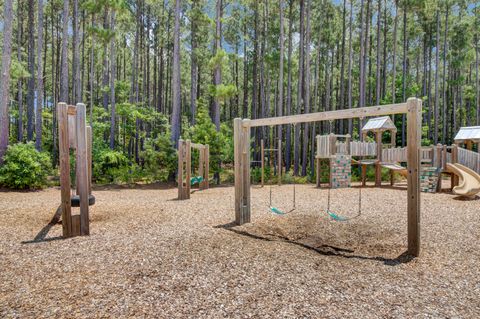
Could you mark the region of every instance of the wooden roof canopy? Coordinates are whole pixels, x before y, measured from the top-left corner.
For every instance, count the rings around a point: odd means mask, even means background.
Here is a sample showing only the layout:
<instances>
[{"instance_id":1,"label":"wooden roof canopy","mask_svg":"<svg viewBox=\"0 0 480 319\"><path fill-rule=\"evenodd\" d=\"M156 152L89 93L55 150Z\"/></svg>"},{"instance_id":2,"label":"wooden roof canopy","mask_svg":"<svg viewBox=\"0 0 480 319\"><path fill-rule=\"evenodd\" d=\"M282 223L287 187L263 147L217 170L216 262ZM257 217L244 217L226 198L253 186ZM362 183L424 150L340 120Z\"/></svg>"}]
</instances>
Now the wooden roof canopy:
<instances>
[{"instance_id":1,"label":"wooden roof canopy","mask_svg":"<svg viewBox=\"0 0 480 319\"><path fill-rule=\"evenodd\" d=\"M480 143L480 126L474 126L470 127L461 127L459 131L453 140L457 143L462 143L470 141L476 143Z\"/></svg>"},{"instance_id":2,"label":"wooden roof canopy","mask_svg":"<svg viewBox=\"0 0 480 319\"><path fill-rule=\"evenodd\" d=\"M389 116L382 116L384 117L380 117L369 119L367 123L363 126L362 131L362 133L373 132L380 132L387 131L396 132L397 130L396 126L395 125Z\"/></svg>"}]
</instances>

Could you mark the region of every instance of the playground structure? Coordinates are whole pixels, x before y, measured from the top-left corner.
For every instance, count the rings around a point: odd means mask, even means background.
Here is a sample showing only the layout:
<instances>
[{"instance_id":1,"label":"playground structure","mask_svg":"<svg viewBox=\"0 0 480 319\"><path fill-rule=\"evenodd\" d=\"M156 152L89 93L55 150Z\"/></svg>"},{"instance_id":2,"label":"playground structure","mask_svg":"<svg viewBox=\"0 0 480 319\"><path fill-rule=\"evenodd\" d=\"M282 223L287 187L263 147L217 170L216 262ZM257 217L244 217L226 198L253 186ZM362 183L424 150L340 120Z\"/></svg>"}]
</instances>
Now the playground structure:
<instances>
[{"instance_id":1,"label":"playground structure","mask_svg":"<svg viewBox=\"0 0 480 319\"><path fill-rule=\"evenodd\" d=\"M261 139L260 144L260 154L261 156L260 161L251 161L252 164L256 163L260 163L261 171L261 187L264 187L265 183L265 168L266 166L265 153L268 152L270 153L269 160L268 162L270 166L275 165L273 158L273 155L276 151L277 157L277 184L280 185L282 184L282 143L280 139L278 141L277 148L273 148L265 149L265 143L263 139Z\"/></svg>"},{"instance_id":2,"label":"playground structure","mask_svg":"<svg viewBox=\"0 0 480 319\"><path fill-rule=\"evenodd\" d=\"M327 121L358 118L363 119L367 117L382 116L392 114L407 114L407 138L409 142L407 148L407 205L408 227L408 253L413 256L418 256L420 251L420 164L421 128L422 103L420 99L410 98L406 103L350 109L270 118L265 118L253 120L237 118L234 121L235 195L235 223L239 225L251 222L250 170L250 140L251 128L265 126L270 126Z\"/></svg>"},{"instance_id":3,"label":"playground structure","mask_svg":"<svg viewBox=\"0 0 480 319\"><path fill-rule=\"evenodd\" d=\"M317 152L316 156L317 174L317 187L320 187L321 165L320 160L325 159L330 159L329 186L335 188L341 186L332 184L333 163L338 155L350 156L352 165L361 165L361 174L362 186L366 186L366 168L370 165L375 165L375 186L381 186L381 168L390 169L390 185L395 185L394 173L398 173L407 178L407 168L400 164L408 162L407 147L395 147L396 127L389 117L371 118L362 129L363 142L351 141L350 135L339 135L333 134L317 136ZM480 154L472 151L472 145L480 143L480 126L470 128L462 128L455 139L455 144L448 146L439 144L418 149L421 167L421 190L425 192L436 192L442 190L442 173L451 176L451 190L458 195L468 197L473 196L480 192ZM390 132L391 144L382 144L383 132ZM365 142L368 132L375 132L375 142ZM468 149L462 148L461 143L466 144ZM345 141L338 140L345 137ZM370 159L362 159L367 156Z\"/></svg>"},{"instance_id":4,"label":"playground structure","mask_svg":"<svg viewBox=\"0 0 480 319\"><path fill-rule=\"evenodd\" d=\"M89 235L89 207L95 203L95 198L92 194L91 180L92 178L92 131L91 127L86 125L86 109L84 104L79 103L75 106L64 103L59 103L57 107L58 121L60 172L61 198L62 225L64 237L72 237L82 235ZM75 191L73 192L71 188L71 183L70 150L73 150L75 154ZM80 214L72 214L72 207L79 207Z\"/></svg>"},{"instance_id":5,"label":"playground structure","mask_svg":"<svg viewBox=\"0 0 480 319\"><path fill-rule=\"evenodd\" d=\"M190 199L191 187L197 184L200 190L209 189L209 159L210 155L209 150L209 144L206 145L193 143L189 140L184 140L180 139L178 143L178 199L183 200ZM197 149L199 152L199 161L198 174L191 178L192 166L192 149Z\"/></svg>"}]
</instances>

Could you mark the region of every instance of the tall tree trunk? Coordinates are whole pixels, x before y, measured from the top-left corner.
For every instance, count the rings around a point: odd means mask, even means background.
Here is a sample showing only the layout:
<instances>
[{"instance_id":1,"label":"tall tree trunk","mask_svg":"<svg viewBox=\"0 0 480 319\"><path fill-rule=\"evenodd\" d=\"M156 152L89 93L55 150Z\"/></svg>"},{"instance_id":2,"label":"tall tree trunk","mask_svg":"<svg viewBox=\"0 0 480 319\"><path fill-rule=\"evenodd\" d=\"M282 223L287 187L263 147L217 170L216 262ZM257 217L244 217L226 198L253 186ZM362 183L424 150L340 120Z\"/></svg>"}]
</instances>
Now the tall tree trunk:
<instances>
[{"instance_id":1,"label":"tall tree trunk","mask_svg":"<svg viewBox=\"0 0 480 319\"><path fill-rule=\"evenodd\" d=\"M311 0L307 0L306 19L305 49L305 82L304 109L304 113L310 113L310 34L311 28L310 24ZM309 127L308 122L304 124L303 138L302 161L302 176L306 176L307 172L307 159L309 140Z\"/></svg>"},{"instance_id":2,"label":"tall tree trunk","mask_svg":"<svg viewBox=\"0 0 480 319\"><path fill-rule=\"evenodd\" d=\"M300 36L299 45L299 62L297 98L297 106L296 113L300 114L304 103L303 98L304 64L305 34L304 30L305 10L305 0L300 0L300 15L299 28ZM300 130L301 126L297 126L294 131L295 137L294 150L294 174L298 175L299 168L300 150L300 146L298 142L300 141Z\"/></svg>"},{"instance_id":3,"label":"tall tree trunk","mask_svg":"<svg viewBox=\"0 0 480 319\"><path fill-rule=\"evenodd\" d=\"M116 59L115 40L115 36L112 36L110 46L110 58L111 62L110 83L110 99L111 105L110 128L110 149L114 150L115 146L115 139L116 117L115 83L116 69ZM116 13L113 8L111 15L111 30L115 30L115 17Z\"/></svg>"},{"instance_id":4,"label":"tall tree trunk","mask_svg":"<svg viewBox=\"0 0 480 319\"><path fill-rule=\"evenodd\" d=\"M60 102L69 103L69 96L68 92L69 88L68 73L68 30L69 8L69 0L64 0L63 12L62 17L63 17L62 26L62 43L61 52L60 89Z\"/></svg>"},{"instance_id":5,"label":"tall tree trunk","mask_svg":"<svg viewBox=\"0 0 480 319\"><path fill-rule=\"evenodd\" d=\"M43 33L44 19L43 4L43 0L38 0L38 11L37 44L37 55L38 59L37 66L37 98L36 121L36 149L41 151L42 147L42 127L43 123L42 119L43 103L43 95L44 91L42 58L41 58L43 50Z\"/></svg>"},{"instance_id":6,"label":"tall tree trunk","mask_svg":"<svg viewBox=\"0 0 480 319\"><path fill-rule=\"evenodd\" d=\"M29 0L28 5L29 5L28 12L28 71L30 75L27 82L27 141L33 141L34 123L35 86L35 33L34 14L35 4L34 0Z\"/></svg>"},{"instance_id":7,"label":"tall tree trunk","mask_svg":"<svg viewBox=\"0 0 480 319\"><path fill-rule=\"evenodd\" d=\"M172 87L173 91L172 104L172 134L171 138L176 147L178 146L178 140L180 136L180 128L181 96L181 80L180 57L180 24L181 4L181 0L175 0L175 11L174 34L173 58L172 69Z\"/></svg>"},{"instance_id":8,"label":"tall tree trunk","mask_svg":"<svg viewBox=\"0 0 480 319\"><path fill-rule=\"evenodd\" d=\"M18 0L17 3L17 59L20 64L23 59L22 54L23 32L23 0ZM23 79L19 78L17 86L18 86L18 107L19 111L18 120L18 126L17 141L22 143L23 139L23 107L24 109L23 100ZM52 56L54 51L52 46ZM52 45L53 43L53 33L52 36ZM55 82L52 80L53 87ZM52 70L54 64L52 62Z\"/></svg>"},{"instance_id":9,"label":"tall tree trunk","mask_svg":"<svg viewBox=\"0 0 480 319\"><path fill-rule=\"evenodd\" d=\"M292 97L292 68L293 38L293 5L294 1L290 0L289 9L289 24L288 47L287 64L288 68L287 81L287 86L286 109L286 115L291 115ZM291 125L287 125L286 130L286 137L285 168L286 172L290 171L291 165Z\"/></svg>"},{"instance_id":10,"label":"tall tree trunk","mask_svg":"<svg viewBox=\"0 0 480 319\"><path fill-rule=\"evenodd\" d=\"M381 7L381 2L384 0L378 0L378 4L377 27L377 32L376 37L377 35L376 52L376 105L380 105L381 93L381 38L381 12L382 14Z\"/></svg>"},{"instance_id":11,"label":"tall tree trunk","mask_svg":"<svg viewBox=\"0 0 480 319\"><path fill-rule=\"evenodd\" d=\"M191 76L190 97L190 101L191 125L195 124L196 111L197 107L196 103L197 99L197 86L198 72L196 52L197 48L197 33L196 35L197 28L195 19L197 12L198 0L193 0L191 9L193 14L191 21L190 20L191 26Z\"/></svg>"},{"instance_id":12,"label":"tall tree trunk","mask_svg":"<svg viewBox=\"0 0 480 319\"><path fill-rule=\"evenodd\" d=\"M3 38L2 55L0 81L0 165L3 165L3 158L7 148L9 139L9 95L10 73L11 64L12 44L12 27L13 17L12 0L4 0L3 27Z\"/></svg>"},{"instance_id":13,"label":"tall tree trunk","mask_svg":"<svg viewBox=\"0 0 480 319\"><path fill-rule=\"evenodd\" d=\"M215 45L215 55L219 55L222 48L222 21L221 23L223 7L222 0L217 0L216 7L216 22ZM220 129L220 105L219 101L218 96L215 96L213 106L213 118L216 129L218 132ZM216 88L222 83L221 62L217 61L214 72L214 84Z\"/></svg>"},{"instance_id":14,"label":"tall tree trunk","mask_svg":"<svg viewBox=\"0 0 480 319\"><path fill-rule=\"evenodd\" d=\"M283 116L283 106L284 72L284 16L283 18L284 12L284 0L280 0L279 3L280 21L279 48L280 52L279 63L278 93L277 102L277 116ZM282 127L283 126L279 125L277 131L277 138L282 141ZM280 164L283 159L279 158Z\"/></svg>"},{"instance_id":15,"label":"tall tree trunk","mask_svg":"<svg viewBox=\"0 0 480 319\"><path fill-rule=\"evenodd\" d=\"M103 70L102 79L102 103L104 110L108 111L108 105L109 95L108 91L103 88L106 88L109 84L109 70L108 49L108 45L105 41L103 44L103 61L102 66ZM108 28L108 23L109 25L108 16L108 7L105 7L103 19L103 27L106 31ZM135 85L138 86L138 82L136 82ZM136 42L139 39L135 39ZM134 71L138 73L138 70Z\"/></svg>"},{"instance_id":16,"label":"tall tree trunk","mask_svg":"<svg viewBox=\"0 0 480 319\"><path fill-rule=\"evenodd\" d=\"M93 119L94 97L94 89L95 67L95 45L94 41L91 41L90 56L90 86L89 90L90 92L90 104L89 108L90 114L89 113L90 121L90 126L93 126ZM91 28L94 29L95 27L95 16L96 15L92 14Z\"/></svg>"},{"instance_id":17,"label":"tall tree trunk","mask_svg":"<svg viewBox=\"0 0 480 319\"><path fill-rule=\"evenodd\" d=\"M479 61L480 59L479 54L480 56L479 49L479 31L480 27L478 24L479 18L476 17L475 19L476 32L475 37L475 86L476 98L475 102L476 108L476 125L480 125L480 93L479 72L479 66L480 62ZM477 13L478 7L478 1L475 6L475 11L474 9L475 16L477 16L478 12ZM480 152L480 148L478 151Z\"/></svg>"},{"instance_id":18,"label":"tall tree trunk","mask_svg":"<svg viewBox=\"0 0 480 319\"><path fill-rule=\"evenodd\" d=\"M443 74L442 83L443 99L442 122L442 144L446 144L447 136L447 102L448 104L447 97L447 62L448 44L447 40L448 34L448 29L449 7L446 3L445 24L445 28L443 48Z\"/></svg>"},{"instance_id":19,"label":"tall tree trunk","mask_svg":"<svg viewBox=\"0 0 480 319\"><path fill-rule=\"evenodd\" d=\"M402 103L406 101L407 74L408 45L407 30L407 4L404 4L403 11L403 55L402 78L402 93L403 99ZM406 117L404 113L402 116L402 135L401 139L402 143L402 147L404 147L406 142L406 130L405 132L406 124Z\"/></svg>"},{"instance_id":20,"label":"tall tree trunk","mask_svg":"<svg viewBox=\"0 0 480 319\"><path fill-rule=\"evenodd\" d=\"M73 51L72 58L72 83L73 99L74 103L81 103L81 86L79 62L79 25L78 21L79 19L78 4L78 0L73 0L72 29L73 27L72 47Z\"/></svg>"},{"instance_id":21,"label":"tall tree trunk","mask_svg":"<svg viewBox=\"0 0 480 319\"><path fill-rule=\"evenodd\" d=\"M350 9L349 32L349 49L348 72L348 108L351 109L353 105L352 104L352 74L353 52L352 40L353 32L353 1L355 0L350 0ZM353 123L352 119L348 119L348 133L353 136Z\"/></svg>"},{"instance_id":22,"label":"tall tree trunk","mask_svg":"<svg viewBox=\"0 0 480 319\"><path fill-rule=\"evenodd\" d=\"M435 61L435 96L434 119L434 132L433 139L435 146L438 142L438 127L439 103L440 99L439 92L439 70L440 66L439 61L440 36L440 12L437 8L436 17L436 38Z\"/></svg>"},{"instance_id":23,"label":"tall tree trunk","mask_svg":"<svg viewBox=\"0 0 480 319\"><path fill-rule=\"evenodd\" d=\"M393 105L396 101L396 58L397 40L398 18L398 8L396 4L394 4L395 6L394 28L393 33L393 50L392 55L393 53L392 62L392 84L391 91L392 89L391 95L392 93L392 103ZM392 117L392 120L394 120L394 117Z\"/></svg>"},{"instance_id":24,"label":"tall tree trunk","mask_svg":"<svg viewBox=\"0 0 480 319\"><path fill-rule=\"evenodd\" d=\"M345 99L344 95L345 87L344 79L345 67L345 48L346 26L346 4L347 0L343 0L342 21L342 31L341 48L341 52L340 56L341 60L340 71L340 91L339 100L337 103L337 109L344 109ZM340 120L340 131L343 135L343 126L344 120Z\"/></svg>"},{"instance_id":25,"label":"tall tree trunk","mask_svg":"<svg viewBox=\"0 0 480 319\"><path fill-rule=\"evenodd\" d=\"M360 78L359 83L359 102L358 107L365 107L365 92L364 75L365 71L364 56L366 55L366 51L364 37L364 0L361 0L360 7L360 16L359 21L360 25L359 38L360 43L359 62L359 69L360 75L359 73ZM359 119L358 124L358 131L360 131L362 123ZM361 140L363 137L363 135L360 135ZM367 18L368 20L368 13Z\"/></svg>"}]
</instances>

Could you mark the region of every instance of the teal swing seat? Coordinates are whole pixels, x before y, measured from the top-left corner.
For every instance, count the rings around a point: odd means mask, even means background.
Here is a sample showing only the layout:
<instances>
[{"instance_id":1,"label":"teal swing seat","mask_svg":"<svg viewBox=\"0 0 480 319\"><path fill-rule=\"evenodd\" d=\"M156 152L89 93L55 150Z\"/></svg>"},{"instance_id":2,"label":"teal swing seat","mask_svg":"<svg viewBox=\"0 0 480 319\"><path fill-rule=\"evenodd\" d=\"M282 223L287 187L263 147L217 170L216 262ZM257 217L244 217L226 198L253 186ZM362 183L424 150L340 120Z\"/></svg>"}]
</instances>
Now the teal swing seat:
<instances>
[{"instance_id":1,"label":"teal swing seat","mask_svg":"<svg viewBox=\"0 0 480 319\"><path fill-rule=\"evenodd\" d=\"M192 186L198 183L200 183L204 181L204 178L201 176L194 176L196 177L192 177L190 183L191 181L191 184Z\"/></svg>"}]
</instances>

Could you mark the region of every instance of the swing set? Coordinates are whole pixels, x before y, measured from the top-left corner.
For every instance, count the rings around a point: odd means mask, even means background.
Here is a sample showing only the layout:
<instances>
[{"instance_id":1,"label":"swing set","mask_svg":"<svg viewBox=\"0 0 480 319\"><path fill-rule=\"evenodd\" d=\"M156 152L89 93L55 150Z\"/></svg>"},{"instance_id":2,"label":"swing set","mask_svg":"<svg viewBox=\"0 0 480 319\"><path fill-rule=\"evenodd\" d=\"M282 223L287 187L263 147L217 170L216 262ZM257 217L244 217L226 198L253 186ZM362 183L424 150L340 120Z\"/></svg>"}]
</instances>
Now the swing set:
<instances>
[{"instance_id":1,"label":"swing set","mask_svg":"<svg viewBox=\"0 0 480 319\"><path fill-rule=\"evenodd\" d=\"M410 98L404 103L321 112L270 118L263 118L254 120L238 118L234 119L234 151L235 173L235 224L240 225L251 222L250 152L250 143L251 129L256 127L318 122L382 116L394 114L406 114L407 126L407 160L407 205L408 255L418 256L420 252L420 161L419 152L421 145L422 100L415 98ZM355 218L361 215L361 190L359 196L358 214L349 218L340 216L330 209L330 199L327 204L327 211L332 219L341 221ZM283 212L271 205L271 211L276 210Z\"/></svg>"}]
</instances>

